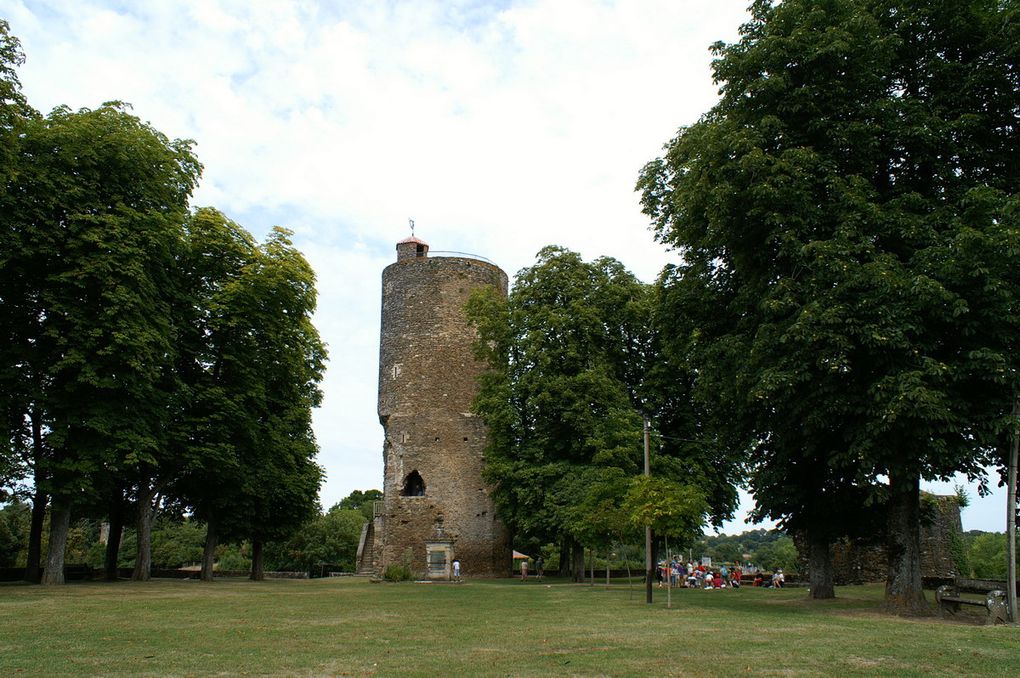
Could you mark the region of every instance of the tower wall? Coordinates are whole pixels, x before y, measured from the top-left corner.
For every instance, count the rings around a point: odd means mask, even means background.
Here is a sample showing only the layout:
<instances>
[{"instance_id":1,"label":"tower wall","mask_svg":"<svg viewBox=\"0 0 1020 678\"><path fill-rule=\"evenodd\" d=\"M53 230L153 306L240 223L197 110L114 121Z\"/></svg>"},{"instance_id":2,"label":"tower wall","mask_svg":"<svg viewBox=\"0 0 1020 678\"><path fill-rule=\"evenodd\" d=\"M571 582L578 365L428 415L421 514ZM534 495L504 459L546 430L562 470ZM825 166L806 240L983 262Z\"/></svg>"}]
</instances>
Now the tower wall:
<instances>
[{"instance_id":1,"label":"tower wall","mask_svg":"<svg viewBox=\"0 0 1020 678\"><path fill-rule=\"evenodd\" d=\"M384 514L382 536L377 545L379 569L410 559L412 570L423 571L426 567L425 541L432 537L439 519L465 575L502 576L508 572L510 560L508 532L495 515L494 505L481 475L488 429L471 411L483 367L472 355L476 333L465 317L464 307L473 289L492 285L504 296L507 292L507 275L495 265L473 259L452 257L429 258L426 253L401 257L383 271L378 415L385 431L384 454ZM425 486L422 496L407 496L407 478L416 470Z\"/></svg>"}]
</instances>

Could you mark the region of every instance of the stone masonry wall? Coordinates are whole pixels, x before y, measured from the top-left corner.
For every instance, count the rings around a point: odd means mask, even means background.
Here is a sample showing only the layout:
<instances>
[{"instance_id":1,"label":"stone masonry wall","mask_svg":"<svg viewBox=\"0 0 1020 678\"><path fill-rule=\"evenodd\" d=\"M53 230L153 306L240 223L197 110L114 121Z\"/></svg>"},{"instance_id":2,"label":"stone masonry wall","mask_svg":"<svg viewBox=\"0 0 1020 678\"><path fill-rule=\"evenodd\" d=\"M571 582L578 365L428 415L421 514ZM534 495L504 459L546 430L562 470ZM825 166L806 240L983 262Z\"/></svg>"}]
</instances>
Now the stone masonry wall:
<instances>
[{"instance_id":1,"label":"stone masonry wall","mask_svg":"<svg viewBox=\"0 0 1020 678\"><path fill-rule=\"evenodd\" d=\"M494 505L481 475L487 435L485 424L471 412L483 366L472 355L476 334L465 318L464 306L473 289L492 284L504 296L507 291L507 275L493 264L466 258L420 256L403 258L384 269L378 412L384 431L384 527L376 533L378 572L409 559L413 572L426 570L425 541L431 537L441 516L445 536L454 541L454 555L461 560L464 576L503 576L510 561L508 532L496 517ZM416 470L425 484L424 496L402 496L405 480Z\"/></svg>"},{"instance_id":2,"label":"stone masonry wall","mask_svg":"<svg viewBox=\"0 0 1020 678\"><path fill-rule=\"evenodd\" d=\"M920 537L922 575L927 578L953 578L959 574L953 552L955 543L959 543L962 533L960 510L956 496L927 496L921 500L929 503L927 510L932 522L922 523ZM841 585L884 581L887 574L887 560L885 548L879 544L866 544L858 541L844 540L833 545L833 566L835 583ZM794 537L800 556L800 566L805 580L808 576L807 550L802 539Z\"/></svg>"}]
</instances>

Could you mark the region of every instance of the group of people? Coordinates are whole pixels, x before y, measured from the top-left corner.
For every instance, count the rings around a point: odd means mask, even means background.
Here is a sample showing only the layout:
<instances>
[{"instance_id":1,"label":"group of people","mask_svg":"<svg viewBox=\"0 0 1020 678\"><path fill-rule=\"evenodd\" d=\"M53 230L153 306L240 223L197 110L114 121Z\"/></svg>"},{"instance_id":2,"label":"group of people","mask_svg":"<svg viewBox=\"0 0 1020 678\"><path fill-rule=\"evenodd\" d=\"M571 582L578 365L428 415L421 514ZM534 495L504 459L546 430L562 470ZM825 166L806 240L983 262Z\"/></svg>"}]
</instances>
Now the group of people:
<instances>
[{"instance_id":1,"label":"group of people","mask_svg":"<svg viewBox=\"0 0 1020 678\"><path fill-rule=\"evenodd\" d=\"M784 588L785 580L785 576L782 569L777 569L771 576L769 581L767 584L764 577L761 572L756 573L754 580L752 585L756 587L777 588Z\"/></svg>"},{"instance_id":2,"label":"group of people","mask_svg":"<svg viewBox=\"0 0 1020 678\"><path fill-rule=\"evenodd\" d=\"M659 588L665 586L706 589L725 588L739 588L741 584L742 570L738 567L729 568L724 564L716 571L699 561L695 564L692 560L685 564L674 557L671 561L661 563L659 567Z\"/></svg>"},{"instance_id":3,"label":"group of people","mask_svg":"<svg viewBox=\"0 0 1020 678\"><path fill-rule=\"evenodd\" d=\"M529 559L522 559L520 566L520 577L522 581L527 581L529 574ZM539 581L542 581L544 574L544 561L540 555L535 562L536 573Z\"/></svg>"}]
</instances>

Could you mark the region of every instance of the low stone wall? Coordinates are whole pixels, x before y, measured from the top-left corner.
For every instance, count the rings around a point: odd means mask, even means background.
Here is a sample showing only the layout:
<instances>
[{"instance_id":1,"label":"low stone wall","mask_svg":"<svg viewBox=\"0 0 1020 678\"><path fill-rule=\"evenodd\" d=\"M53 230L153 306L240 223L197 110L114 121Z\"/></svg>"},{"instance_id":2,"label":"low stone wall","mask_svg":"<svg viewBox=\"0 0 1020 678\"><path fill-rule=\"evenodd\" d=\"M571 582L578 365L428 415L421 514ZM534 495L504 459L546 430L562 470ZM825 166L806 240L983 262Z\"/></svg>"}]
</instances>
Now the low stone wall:
<instances>
[{"instance_id":1,"label":"low stone wall","mask_svg":"<svg viewBox=\"0 0 1020 678\"><path fill-rule=\"evenodd\" d=\"M185 578L198 579L201 572L192 570L154 570L152 574L153 578ZM309 579L308 572L278 571L265 571L264 576L268 579ZM247 570L223 571L218 570L214 572L214 578L246 578L250 577L251 572Z\"/></svg>"},{"instance_id":2,"label":"low stone wall","mask_svg":"<svg viewBox=\"0 0 1020 678\"><path fill-rule=\"evenodd\" d=\"M103 569L90 567L85 565L67 565L65 569L65 580L69 581L84 580L94 580L103 578ZM199 579L200 571L175 569L153 569L150 574L152 578ZM276 571L266 571L264 576L269 579L309 579L308 572ZM25 573L25 568L0 568L0 581L20 581L24 579ZM215 571L214 576L218 578L246 578L250 576L250 571ZM118 568L117 575L119 579L130 579L133 573L133 568Z\"/></svg>"}]
</instances>

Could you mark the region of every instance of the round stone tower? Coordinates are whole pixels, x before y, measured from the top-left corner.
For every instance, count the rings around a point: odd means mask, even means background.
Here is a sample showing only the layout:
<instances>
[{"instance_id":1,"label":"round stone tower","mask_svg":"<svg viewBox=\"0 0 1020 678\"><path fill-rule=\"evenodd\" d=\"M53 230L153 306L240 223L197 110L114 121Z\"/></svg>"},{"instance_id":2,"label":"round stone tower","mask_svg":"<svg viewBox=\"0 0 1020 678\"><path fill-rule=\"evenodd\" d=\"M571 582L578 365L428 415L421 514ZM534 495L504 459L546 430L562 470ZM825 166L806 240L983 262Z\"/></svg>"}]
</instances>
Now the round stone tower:
<instances>
[{"instance_id":1,"label":"round stone tower","mask_svg":"<svg viewBox=\"0 0 1020 678\"><path fill-rule=\"evenodd\" d=\"M463 575L502 576L509 572L511 554L507 530L497 518L487 484L482 480L483 453L487 440L487 426L471 411L483 365L476 360L472 349L477 335L465 316L464 306L473 290L490 285L506 296L508 280L505 272L491 263L463 256L428 256L428 244L412 237L397 244L397 260L383 271L378 415L385 431L384 454L384 499L381 513L373 523L373 568L380 573L389 565L410 562L413 571L438 579L449 578L452 559L460 559Z\"/></svg>"}]
</instances>

